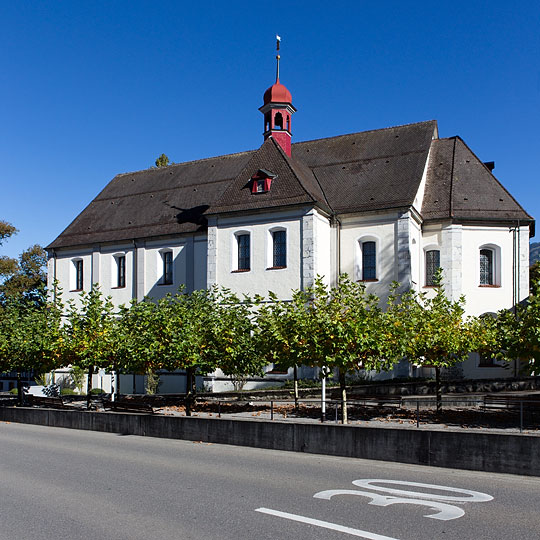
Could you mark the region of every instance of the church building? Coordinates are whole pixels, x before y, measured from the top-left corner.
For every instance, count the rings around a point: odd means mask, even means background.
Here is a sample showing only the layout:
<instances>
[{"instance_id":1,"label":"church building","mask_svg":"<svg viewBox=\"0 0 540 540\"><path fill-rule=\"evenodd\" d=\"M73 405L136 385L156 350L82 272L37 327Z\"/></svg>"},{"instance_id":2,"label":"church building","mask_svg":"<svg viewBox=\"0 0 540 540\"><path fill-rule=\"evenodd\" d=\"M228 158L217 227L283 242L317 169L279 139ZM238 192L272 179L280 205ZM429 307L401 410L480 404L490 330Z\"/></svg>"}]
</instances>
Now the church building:
<instances>
[{"instance_id":1,"label":"church building","mask_svg":"<svg viewBox=\"0 0 540 540\"><path fill-rule=\"evenodd\" d=\"M466 297L466 313L476 315L508 308L528 296L529 239L534 233L534 220L493 175L493 163L483 163L460 137L440 138L436 120L293 143L294 106L290 91L279 80L279 55L276 82L264 92L261 111L264 129L262 144L255 150L117 175L49 246L49 284L58 279L65 301L96 285L118 305L148 296L157 299L184 286L189 291L218 284L238 293L266 295L270 290L286 300L294 289L310 287L318 274L333 285L342 272L366 284L367 290L384 298L392 281L419 291L430 291L437 267L443 270L446 290L451 298ZM508 376L512 373L495 364L472 358L466 362L465 375L477 378Z\"/></svg>"}]
</instances>

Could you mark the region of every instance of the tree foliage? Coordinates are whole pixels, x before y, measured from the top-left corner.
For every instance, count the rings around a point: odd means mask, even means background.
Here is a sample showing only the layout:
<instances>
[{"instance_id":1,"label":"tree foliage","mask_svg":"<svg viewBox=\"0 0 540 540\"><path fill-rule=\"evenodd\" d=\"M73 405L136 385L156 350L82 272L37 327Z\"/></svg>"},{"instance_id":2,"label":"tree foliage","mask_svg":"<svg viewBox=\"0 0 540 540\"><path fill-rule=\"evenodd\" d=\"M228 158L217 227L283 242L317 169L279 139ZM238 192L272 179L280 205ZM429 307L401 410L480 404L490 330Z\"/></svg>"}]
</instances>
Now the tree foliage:
<instances>
[{"instance_id":1,"label":"tree foliage","mask_svg":"<svg viewBox=\"0 0 540 540\"><path fill-rule=\"evenodd\" d=\"M480 324L478 320L472 317L465 317L465 298L461 297L456 301L448 298L442 284L442 275L440 271L435 277L435 295L430 297L427 293L406 292L390 310L391 316L397 321L401 320L401 324L404 330L404 351L407 358L417 364L435 368L437 385L437 409L441 410L440 373L442 368L449 368L464 361L470 353L476 351L480 348L487 349L494 346L490 341L490 335L487 331L487 326Z\"/></svg>"},{"instance_id":2,"label":"tree foliage","mask_svg":"<svg viewBox=\"0 0 540 540\"><path fill-rule=\"evenodd\" d=\"M0 220L0 246L3 244L4 240L10 237L18 232L16 228L12 225L6 221Z\"/></svg>"},{"instance_id":3,"label":"tree foliage","mask_svg":"<svg viewBox=\"0 0 540 540\"><path fill-rule=\"evenodd\" d=\"M538 375L540 371L540 278L531 283L531 293L527 300L517 305L515 310L503 310L499 312L497 320L497 332L500 339L501 347L508 359L522 361L522 371L529 375Z\"/></svg>"},{"instance_id":4,"label":"tree foliage","mask_svg":"<svg viewBox=\"0 0 540 540\"><path fill-rule=\"evenodd\" d=\"M155 166L159 168L168 166L170 163L168 156L166 156L163 152L155 161Z\"/></svg>"},{"instance_id":5,"label":"tree foliage","mask_svg":"<svg viewBox=\"0 0 540 540\"><path fill-rule=\"evenodd\" d=\"M257 323L261 347L268 359L286 367L303 364L337 371L342 392L343 420L346 424L346 374L359 369L374 370L389 370L401 355L402 346L395 333L387 331L383 312L379 306L379 300L376 296L367 294L364 285L353 281L343 274L335 288L328 286L318 277L313 287L302 291L295 291L291 302L279 301L275 295L271 296L272 303L260 307Z\"/></svg>"},{"instance_id":6,"label":"tree foliage","mask_svg":"<svg viewBox=\"0 0 540 540\"><path fill-rule=\"evenodd\" d=\"M0 256L0 301L4 301L8 298L12 298L22 296L30 296L35 301L42 297L42 293L46 285L46 274L45 269L47 261L46 254L42 247L38 245L35 245L30 247L21 254L18 259L5 256ZM4 221L0 221L0 247L3 241L18 232L14 226Z\"/></svg>"}]
</instances>

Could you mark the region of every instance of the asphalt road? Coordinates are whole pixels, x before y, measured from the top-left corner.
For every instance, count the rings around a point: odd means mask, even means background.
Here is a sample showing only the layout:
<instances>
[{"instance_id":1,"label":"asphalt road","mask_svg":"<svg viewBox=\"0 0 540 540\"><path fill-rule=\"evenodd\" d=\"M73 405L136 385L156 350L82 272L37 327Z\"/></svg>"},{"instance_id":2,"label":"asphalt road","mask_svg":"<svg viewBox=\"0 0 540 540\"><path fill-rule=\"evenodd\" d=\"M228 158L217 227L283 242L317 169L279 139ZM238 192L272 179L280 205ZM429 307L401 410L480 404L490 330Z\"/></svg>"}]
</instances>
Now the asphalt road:
<instances>
[{"instance_id":1,"label":"asphalt road","mask_svg":"<svg viewBox=\"0 0 540 540\"><path fill-rule=\"evenodd\" d=\"M491 474L219 445L0 423L0 477L1 501L0 538L23 540L125 539L272 540L332 540L353 538L415 540L519 539L536 540L540 538L540 478Z\"/></svg>"}]
</instances>

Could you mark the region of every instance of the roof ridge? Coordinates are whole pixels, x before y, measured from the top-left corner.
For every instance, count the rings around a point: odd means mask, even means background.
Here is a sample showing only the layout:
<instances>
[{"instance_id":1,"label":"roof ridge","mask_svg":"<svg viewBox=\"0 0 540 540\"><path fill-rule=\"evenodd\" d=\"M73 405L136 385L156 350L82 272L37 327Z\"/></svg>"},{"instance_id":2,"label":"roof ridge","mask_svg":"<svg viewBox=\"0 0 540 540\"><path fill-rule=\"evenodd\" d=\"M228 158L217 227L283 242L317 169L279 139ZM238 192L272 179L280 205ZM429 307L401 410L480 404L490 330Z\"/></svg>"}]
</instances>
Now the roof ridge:
<instances>
[{"instance_id":1,"label":"roof ridge","mask_svg":"<svg viewBox=\"0 0 540 540\"><path fill-rule=\"evenodd\" d=\"M190 164L194 164L212 160L217 159L236 157L240 156L244 154L249 154L257 151L256 149L254 150L248 150L240 152L228 154L218 155L210 157L176 163L171 164L165 167L158 167L152 166L148 168L135 171L129 171L124 173L120 173L116 174L114 178L127 175L140 173L145 172L145 173L155 171L165 170L173 167L177 167Z\"/></svg>"},{"instance_id":2,"label":"roof ridge","mask_svg":"<svg viewBox=\"0 0 540 540\"><path fill-rule=\"evenodd\" d=\"M329 140L339 138L356 135L377 132L385 131L393 129L412 126L417 125L428 124L432 123L437 124L437 120L433 119L420 122L415 122L382 128L373 129L369 130L361 131L329 137L324 137L303 141L296 142L292 144L292 146L325 140Z\"/></svg>"}]
</instances>

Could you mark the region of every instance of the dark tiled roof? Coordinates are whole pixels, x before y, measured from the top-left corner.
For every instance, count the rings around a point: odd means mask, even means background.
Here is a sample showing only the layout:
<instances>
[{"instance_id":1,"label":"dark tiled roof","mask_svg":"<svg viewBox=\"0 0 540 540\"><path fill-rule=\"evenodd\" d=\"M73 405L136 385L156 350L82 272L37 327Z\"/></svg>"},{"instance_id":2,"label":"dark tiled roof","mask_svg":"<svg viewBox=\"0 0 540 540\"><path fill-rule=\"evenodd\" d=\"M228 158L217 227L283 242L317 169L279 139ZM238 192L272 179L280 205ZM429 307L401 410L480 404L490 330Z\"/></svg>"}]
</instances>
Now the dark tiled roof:
<instances>
[{"instance_id":1,"label":"dark tiled roof","mask_svg":"<svg viewBox=\"0 0 540 540\"><path fill-rule=\"evenodd\" d=\"M453 138L433 140L428 169L425 193L422 208L422 215L425 220L451 219L464 221L477 220L510 221L514 220L531 221L532 219L499 182L489 170L458 136Z\"/></svg>"},{"instance_id":2,"label":"dark tiled roof","mask_svg":"<svg viewBox=\"0 0 540 540\"><path fill-rule=\"evenodd\" d=\"M279 208L294 205L316 205L325 210L346 213L411 206L416 196L431 148L422 214L425 219L446 219L452 216L457 219L531 219L460 139L432 140L438 131L436 121L420 123L293 144L291 159L271 137L258 150L118 175L106 187L48 248L57 248L206 231L207 216L211 214ZM269 193L251 194L250 178L260 168L277 174Z\"/></svg>"},{"instance_id":3,"label":"dark tiled roof","mask_svg":"<svg viewBox=\"0 0 540 540\"><path fill-rule=\"evenodd\" d=\"M104 242L121 241L162 235L190 233L206 229L206 219L204 215L210 204L221 196L231 181L250 158L251 152L241 153L174 165L167 167L117 175L48 248L57 248Z\"/></svg>"},{"instance_id":4,"label":"dark tiled roof","mask_svg":"<svg viewBox=\"0 0 540 540\"><path fill-rule=\"evenodd\" d=\"M210 214L266 209L303 204L317 204L321 206L327 206L321 189L309 168L296 160L288 157L274 139L269 137L258 150L253 153L248 163L230 184L223 194L210 208L208 212ZM253 194L251 190L251 177L260 169L266 169L277 176L272 181L270 192Z\"/></svg>"},{"instance_id":5,"label":"dark tiled roof","mask_svg":"<svg viewBox=\"0 0 540 540\"><path fill-rule=\"evenodd\" d=\"M437 130L436 121L429 121L420 123L305 142L293 145L293 156L311 168L321 185L329 204L334 211L342 213L376 209L392 208L411 205L418 190L429 151L431 141Z\"/></svg>"}]
</instances>

